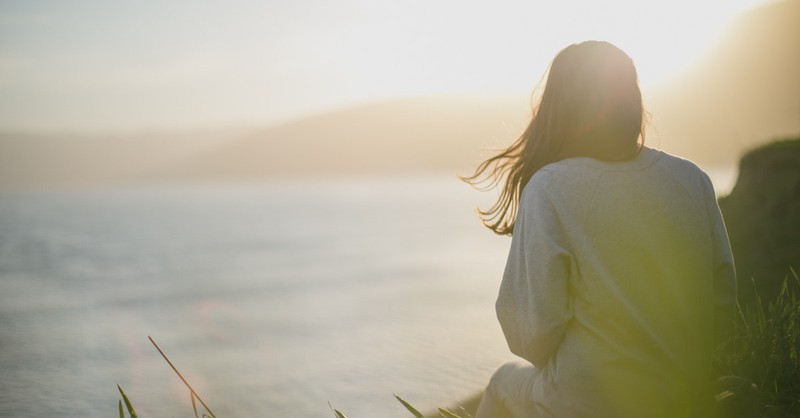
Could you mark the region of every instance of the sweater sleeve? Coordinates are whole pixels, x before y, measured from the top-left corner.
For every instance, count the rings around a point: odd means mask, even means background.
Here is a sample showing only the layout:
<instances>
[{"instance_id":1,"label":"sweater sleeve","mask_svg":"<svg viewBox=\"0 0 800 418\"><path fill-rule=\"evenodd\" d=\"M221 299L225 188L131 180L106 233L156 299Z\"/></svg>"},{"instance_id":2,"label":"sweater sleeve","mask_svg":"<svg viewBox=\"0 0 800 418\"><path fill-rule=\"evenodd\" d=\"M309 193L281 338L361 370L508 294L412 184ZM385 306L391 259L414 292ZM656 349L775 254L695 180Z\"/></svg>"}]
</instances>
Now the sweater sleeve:
<instances>
[{"instance_id":1,"label":"sweater sleeve","mask_svg":"<svg viewBox=\"0 0 800 418\"><path fill-rule=\"evenodd\" d=\"M522 196L519 210L514 229L510 251L496 305L497 316L511 351L539 368L543 367L556 351L564 336L568 323L572 316L568 291L568 282L572 257L565 244L566 238L556 210L547 192L547 183L542 175L531 179Z\"/></svg>"}]
</instances>

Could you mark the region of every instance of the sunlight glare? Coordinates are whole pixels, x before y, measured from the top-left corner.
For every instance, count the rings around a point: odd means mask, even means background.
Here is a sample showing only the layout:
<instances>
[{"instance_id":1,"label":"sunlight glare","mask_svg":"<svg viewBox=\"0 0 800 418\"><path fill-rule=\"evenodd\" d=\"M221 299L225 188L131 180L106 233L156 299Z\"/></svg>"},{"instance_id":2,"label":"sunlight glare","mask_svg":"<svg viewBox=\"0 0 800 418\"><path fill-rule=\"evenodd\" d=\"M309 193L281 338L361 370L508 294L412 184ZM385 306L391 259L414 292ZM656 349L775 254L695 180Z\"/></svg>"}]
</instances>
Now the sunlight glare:
<instances>
[{"instance_id":1,"label":"sunlight glare","mask_svg":"<svg viewBox=\"0 0 800 418\"><path fill-rule=\"evenodd\" d=\"M685 1L648 3L632 0L607 0L602 2L568 1L543 3L506 0L495 2L492 6L445 2L427 3L397 8L360 28L359 33L372 35L369 40L362 39L362 49L373 53L360 55L360 66L376 68L372 81L359 78L358 83L369 82L370 88L384 91L389 95L402 96L463 90L517 92L530 89L536 83L555 53L568 44L590 39L607 40L618 45L634 59L639 69L641 83L646 87L658 84L684 71L717 41L735 15L757 4L757 0L694 2ZM391 57L406 57L405 62L395 61ZM395 23L399 30L385 30ZM391 82L385 78L387 74L394 74Z\"/></svg>"}]
</instances>

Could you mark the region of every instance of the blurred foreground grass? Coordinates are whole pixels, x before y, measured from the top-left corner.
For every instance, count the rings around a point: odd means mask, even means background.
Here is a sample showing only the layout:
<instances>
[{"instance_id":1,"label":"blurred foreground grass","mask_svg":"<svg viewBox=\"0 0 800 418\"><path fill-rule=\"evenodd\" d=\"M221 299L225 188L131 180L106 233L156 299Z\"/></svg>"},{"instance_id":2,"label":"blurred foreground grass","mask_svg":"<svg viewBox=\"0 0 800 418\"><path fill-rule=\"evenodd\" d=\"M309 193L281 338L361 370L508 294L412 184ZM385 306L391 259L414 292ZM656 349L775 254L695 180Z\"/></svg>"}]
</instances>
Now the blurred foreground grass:
<instances>
[{"instance_id":1,"label":"blurred foreground grass","mask_svg":"<svg viewBox=\"0 0 800 418\"><path fill-rule=\"evenodd\" d=\"M718 348L715 358L715 365L720 376L718 380L719 392L715 395L718 402L718 417L726 418L800 417L800 300L790 284L790 279L800 286L800 277L792 270L784 280L780 291L774 300L766 301L757 296L754 303L740 308L740 315L737 319L734 335Z\"/></svg>"},{"instance_id":2,"label":"blurred foreground grass","mask_svg":"<svg viewBox=\"0 0 800 418\"><path fill-rule=\"evenodd\" d=\"M716 404L715 418L781 418L800 417L800 300L790 284L790 279L800 285L800 278L792 269L785 279L778 295L774 300L765 301L757 297L754 303L740 308L732 337L718 347L714 360L715 371L718 377L712 395ZM195 418L205 417L217 418L154 341L150 338L152 343L189 389ZM438 408L438 416L444 418L471 418L480 399L476 397L453 409ZM137 418L134 407L122 388L118 386L122 399L118 402L119 418L125 418L126 410L130 418ZM397 400L416 418L426 417L410 403L395 394ZM346 418L345 414L329 405L335 418ZM204 409L201 415L198 411L196 401L200 402Z\"/></svg>"}]
</instances>

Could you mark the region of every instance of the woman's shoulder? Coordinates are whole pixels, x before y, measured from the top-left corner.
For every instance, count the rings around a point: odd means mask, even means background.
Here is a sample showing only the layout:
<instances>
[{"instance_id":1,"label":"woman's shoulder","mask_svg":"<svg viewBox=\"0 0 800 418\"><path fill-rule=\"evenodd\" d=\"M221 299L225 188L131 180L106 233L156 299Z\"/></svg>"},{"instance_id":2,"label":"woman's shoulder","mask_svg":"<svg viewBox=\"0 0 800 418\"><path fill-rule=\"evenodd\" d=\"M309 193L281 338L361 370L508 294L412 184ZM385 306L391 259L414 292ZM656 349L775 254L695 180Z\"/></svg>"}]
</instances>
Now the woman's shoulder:
<instances>
[{"instance_id":1,"label":"woman's shoulder","mask_svg":"<svg viewBox=\"0 0 800 418\"><path fill-rule=\"evenodd\" d=\"M537 171L531 178L526 189L537 190L568 190L573 191L590 190L598 186L602 179L608 175L607 179L612 179L616 176L643 178L656 178L666 176L670 177L692 189L714 190L709 177L694 161L653 148L645 147L636 157L630 160L613 162L598 160L586 157L569 158L548 164ZM601 182L608 187L613 187L607 182Z\"/></svg>"},{"instance_id":2,"label":"woman's shoulder","mask_svg":"<svg viewBox=\"0 0 800 418\"><path fill-rule=\"evenodd\" d=\"M702 189L711 189L713 192L713 186L710 178L706 172L697 164L689 159L667 153L660 150L663 157L660 163L668 173L682 183Z\"/></svg>"},{"instance_id":3,"label":"woman's shoulder","mask_svg":"<svg viewBox=\"0 0 800 418\"><path fill-rule=\"evenodd\" d=\"M558 177L576 175L584 175L588 172L638 172L653 169L664 168L670 171L690 176L706 177L706 173L694 162L686 158L671 154L665 151L648 147L642 147L641 151L632 159L621 161L606 161L585 157L573 157L548 164L540 170L543 177Z\"/></svg>"},{"instance_id":4,"label":"woman's shoulder","mask_svg":"<svg viewBox=\"0 0 800 418\"><path fill-rule=\"evenodd\" d=\"M598 177L593 173L594 169L585 163L588 158L571 158L548 164L538 170L534 173L523 191L527 196L546 194L551 197L563 195L566 190L575 193L591 185Z\"/></svg>"},{"instance_id":5,"label":"woman's shoulder","mask_svg":"<svg viewBox=\"0 0 800 418\"><path fill-rule=\"evenodd\" d=\"M663 152L649 148L644 148L633 158L622 161L605 161L587 157L572 157L549 163L541 168L532 176L531 181L535 184L543 185L547 184L574 185L584 184L607 172L630 172L639 171L647 168L662 157Z\"/></svg>"},{"instance_id":6,"label":"woman's shoulder","mask_svg":"<svg viewBox=\"0 0 800 418\"><path fill-rule=\"evenodd\" d=\"M671 154L665 151L658 150L654 150L661 155L662 164L685 170L687 170L696 174L704 173L702 169L696 163L691 160L687 158Z\"/></svg>"}]
</instances>

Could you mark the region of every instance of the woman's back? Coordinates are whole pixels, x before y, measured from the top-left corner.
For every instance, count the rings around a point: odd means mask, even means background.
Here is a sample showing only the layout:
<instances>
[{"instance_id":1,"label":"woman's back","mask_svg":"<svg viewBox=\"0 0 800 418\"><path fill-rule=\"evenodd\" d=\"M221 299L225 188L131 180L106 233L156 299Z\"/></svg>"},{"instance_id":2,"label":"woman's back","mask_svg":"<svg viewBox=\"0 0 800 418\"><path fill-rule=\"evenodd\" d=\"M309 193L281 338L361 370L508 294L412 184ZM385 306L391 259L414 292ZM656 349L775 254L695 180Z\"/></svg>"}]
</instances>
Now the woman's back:
<instances>
[{"instance_id":1,"label":"woman's back","mask_svg":"<svg viewBox=\"0 0 800 418\"><path fill-rule=\"evenodd\" d=\"M534 387L534 397L556 417L600 416L655 416L675 407L670 416L689 406L709 382L715 297L731 304L735 297L732 262L712 187L706 175L691 163L645 147L635 159L625 162L608 163L588 158L572 158L545 166L534 175L523 192L507 267L497 303L498 316L512 351L535 364L541 372ZM714 285L715 273L723 284Z\"/></svg>"}]
</instances>

